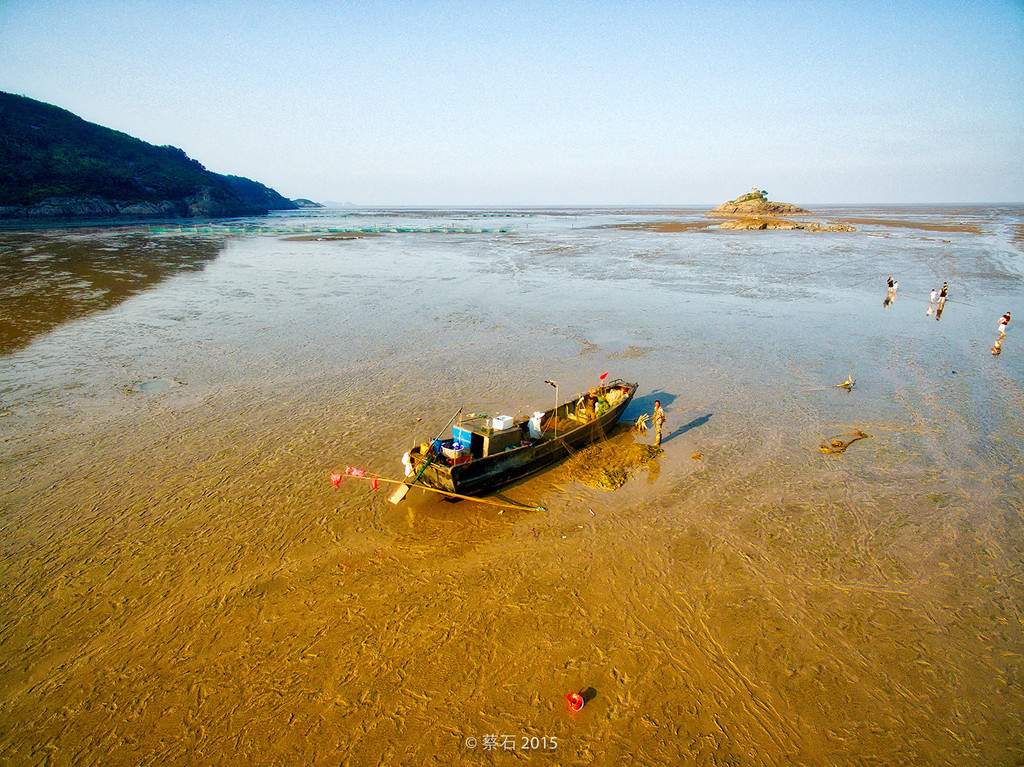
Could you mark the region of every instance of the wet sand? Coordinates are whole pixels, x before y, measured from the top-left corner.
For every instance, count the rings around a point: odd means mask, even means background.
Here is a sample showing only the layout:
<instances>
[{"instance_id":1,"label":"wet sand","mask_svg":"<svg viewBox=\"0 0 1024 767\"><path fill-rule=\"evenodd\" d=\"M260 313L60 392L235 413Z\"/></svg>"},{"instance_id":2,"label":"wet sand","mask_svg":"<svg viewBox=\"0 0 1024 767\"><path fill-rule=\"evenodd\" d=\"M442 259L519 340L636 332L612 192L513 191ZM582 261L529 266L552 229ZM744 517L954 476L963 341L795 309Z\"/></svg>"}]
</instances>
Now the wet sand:
<instances>
[{"instance_id":1,"label":"wet sand","mask_svg":"<svg viewBox=\"0 0 1024 767\"><path fill-rule=\"evenodd\" d=\"M1022 679L1024 572L1024 376L1012 328L998 360L988 353L989 310L1019 289L1020 276L980 257L973 239L942 263L958 291L938 324L917 301L936 275L901 279L900 297L887 310L863 272L925 272L934 254L916 238L894 257L891 240L832 257L833 242L769 233L709 235L692 245L653 233L573 232L532 222L529 231L505 237L381 237L341 244L247 238L231 243L202 272L185 272L110 312L91 315L4 357L0 564L0 760L13 764L307 764L504 763L527 758L561 764L1017 764L1024 753ZM459 406L517 415L547 404L552 376L567 390L584 389L606 370L642 383L625 420L634 420L660 398L669 413L663 454L611 492L577 482L569 461L494 496L547 509L527 513L444 501L415 490L401 507L354 479L333 488L329 472L350 465L397 477L402 450L441 426ZM870 435L836 456L821 453L821 441L857 428ZM68 369L59 361L72 341L96 361ZM609 438L609 447L651 443L623 428ZM567 711L565 693L586 690L591 698L580 713ZM177 385L134 392L125 383L159 377ZM852 371L858 382L851 392L831 387ZM821 322L839 303L845 322ZM820 273L803 281L811 253ZM125 341L146 328L146 343Z\"/></svg>"},{"instance_id":2,"label":"wet sand","mask_svg":"<svg viewBox=\"0 0 1024 767\"><path fill-rule=\"evenodd\" d=\"M338 240L341 241L379 235L374 233L316 233L318 234L299 235L281 238L286 241L305 242L332 241Z\"/></svg>"},{"instance_id":3,"label":"wet sand","mask_svg":"<svg viewBox=\"0 0 1024 767\"><path fill-rule=\"evenodd\" d=\"M94 312L108 309L135 295L151 288L170 275L191 269L201 269L219 253L221 244L217 239L200 237L165 239L150 237L144 230L125 227L120 230L105 231L85 228L73 230L38 230L27 233L0 232L0 272L4 277L0 284L0 354L6 353L61 325Z\"/></svg>"},{"instance_id":4,"label":"wet sand","mask_svg":"<svg viewBox=\"0 0 1024 767\"><path fill-rule=\"evenodd\" d=\"M874 226L916 229L924 231L947 232L961 232L977 234L982 234L981 230L977 225L958 223L937 223L907 220L867 218L851 218L846 219L848 223Z\"/></svg>"},{"instance_id":5,"label":"wet sand","mask_svg":"<svg viewBox=\"0 0 1024 767\"><path fill-rule=\"evenodd\" d=\"M643 230L661 232L688 232L695 231L710 227L717 227L721 221L690 221L682 222L662 221L660 222L645 222L625 224L615 224L615 228L626 230Z\"/></svg>"},{"instance_id":6,"label":"wet sand","mask_svg":"<svg viewBox=\"0 0 1024 767\"><path fill-rule=\"evenodd\" d=\"M977 225L960 223L935 223L909 220L856 217L846 217L839 223L845 225L866 225L887 228L913 229L934 232L958 232L982 234L982 230ZM675 232L691 232L723 225L719 219L712 221L661 221L615 224L613 227L624 230L641 230L670 233ZM815 231L821 230L822 226L813 222L799 221L793 218L747 217L745 221L756 221L768 224L764 228L800 228ZM745 228L758 228L753 225ZM781 224L773 227L772 223Z\"/></svg>"}]
</instances>

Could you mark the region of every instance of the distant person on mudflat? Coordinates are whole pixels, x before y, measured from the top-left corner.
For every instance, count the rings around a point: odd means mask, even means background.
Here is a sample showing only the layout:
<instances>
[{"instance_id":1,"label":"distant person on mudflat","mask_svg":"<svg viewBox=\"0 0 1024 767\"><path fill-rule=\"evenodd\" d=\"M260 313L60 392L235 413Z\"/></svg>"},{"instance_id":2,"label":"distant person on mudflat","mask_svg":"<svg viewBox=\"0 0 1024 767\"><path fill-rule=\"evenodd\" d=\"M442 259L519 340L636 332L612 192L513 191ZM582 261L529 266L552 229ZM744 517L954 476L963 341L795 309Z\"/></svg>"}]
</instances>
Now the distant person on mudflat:
<instances>
[{"instance_id":1,"label":"distant person on mudflat","mask_svg":"<svg viewBox=\"0 0 1024 767\"><path fill-rule=\"evenodd\" d=\"M947 299L948 289L948 284L944 282L939 294L937 307L936 320L940 317Z\"/></svg>"},{"instance_id":2,"label":"distant person on mudflat","mask_svg":"<svg viewBox=\"0 0 1024 767\"><path fill-rule=\"evenodd\" d=\"M1005 336L1006 330L1011 318L1011 313L1008 311L1000 318L999 323L999 329L1000 337Z\"/></svg>"}]
</instances>

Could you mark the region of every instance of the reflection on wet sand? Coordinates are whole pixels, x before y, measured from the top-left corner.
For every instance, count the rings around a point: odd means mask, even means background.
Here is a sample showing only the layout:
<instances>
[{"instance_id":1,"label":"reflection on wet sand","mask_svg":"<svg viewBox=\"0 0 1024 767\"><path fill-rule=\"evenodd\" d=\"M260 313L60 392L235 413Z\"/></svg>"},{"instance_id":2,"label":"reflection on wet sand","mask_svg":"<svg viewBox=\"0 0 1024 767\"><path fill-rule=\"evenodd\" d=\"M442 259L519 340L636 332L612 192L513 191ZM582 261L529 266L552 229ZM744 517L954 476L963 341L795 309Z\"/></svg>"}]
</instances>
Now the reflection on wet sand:
<instances>
[{"instance_id":1,"label":"reflection on wet sand","mask_svg":"<svg viewBox=\"0 0 1024 767\"><path fill-rule=\"evenodd\" d=\"M991 350L993 356L998 356L1002 350L1002 343L1006 336L1006 330L1011 318L1011 313L1007 311L1000 319L998 327L998 335Z\"/></svg>"},{"instance_id":2,"label":"reflection on wet sand","mask_svg":"<svg viewBox=\"0 0 1024 767\"><path fill-rule=\"evenodd\" d=\"M34 338L68 322L98 311L106 310L180 272L200 269L216 257L222 246L220 242L194 237L159 237L137 228L113 234L110 230L43 230L28 232L0 232L0 353L7 353L25 345Z\"/></svg>"}]
</instances>

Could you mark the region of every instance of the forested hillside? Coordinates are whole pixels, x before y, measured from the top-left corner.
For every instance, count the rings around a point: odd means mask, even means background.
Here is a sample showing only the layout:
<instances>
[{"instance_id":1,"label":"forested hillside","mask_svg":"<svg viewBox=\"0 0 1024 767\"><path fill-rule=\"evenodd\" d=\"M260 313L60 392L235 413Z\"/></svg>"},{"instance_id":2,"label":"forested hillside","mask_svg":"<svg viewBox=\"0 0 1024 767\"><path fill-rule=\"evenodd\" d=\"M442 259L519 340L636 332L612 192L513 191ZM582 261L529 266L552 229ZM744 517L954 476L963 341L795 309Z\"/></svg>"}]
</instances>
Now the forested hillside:
<instances>
[{"instance_id":1,"label":"forested hillside","mask_svg":"<svg viewBox=\"0 0 1024 767\"><path fill-rule=\"evenodd\" d=\"M21 96L0 92L0 217L208 217L258 215L273 209L292 209L298 206L262 184L236 176L226 177L211 172L180 149L170 146L155 146L117 131L88 122L66 110Z\"/></svg>"}]
</instances>

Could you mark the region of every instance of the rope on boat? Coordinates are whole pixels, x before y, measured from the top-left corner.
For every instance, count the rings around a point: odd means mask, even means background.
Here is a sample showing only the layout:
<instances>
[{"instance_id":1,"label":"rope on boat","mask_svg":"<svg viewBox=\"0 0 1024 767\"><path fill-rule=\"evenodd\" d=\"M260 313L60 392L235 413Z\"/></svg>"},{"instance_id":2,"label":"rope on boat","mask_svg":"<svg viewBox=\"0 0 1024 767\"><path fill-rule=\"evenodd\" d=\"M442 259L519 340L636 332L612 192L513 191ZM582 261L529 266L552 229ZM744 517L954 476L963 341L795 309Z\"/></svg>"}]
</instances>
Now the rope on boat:
<instances>
[{"instance_id":1,"label":"rope on boat","mask_svg":"<svg viewBox=\"0 0 1024 767\"><path fill-rule=\"evenodd\" d=\"M526 511L547 511L546 507L540 506L530 506L508 502L498 502L487 499L464 495L441 490L424 485L418 484L410 486L449 497L466 500L497 507ZM373 474L347 466L344 474L336 472L331 475L332 485L339 486L341 478L347 477L371 480L375 489L378 482L401 485L405 482Z\"/></svg>"}]
</instances>

